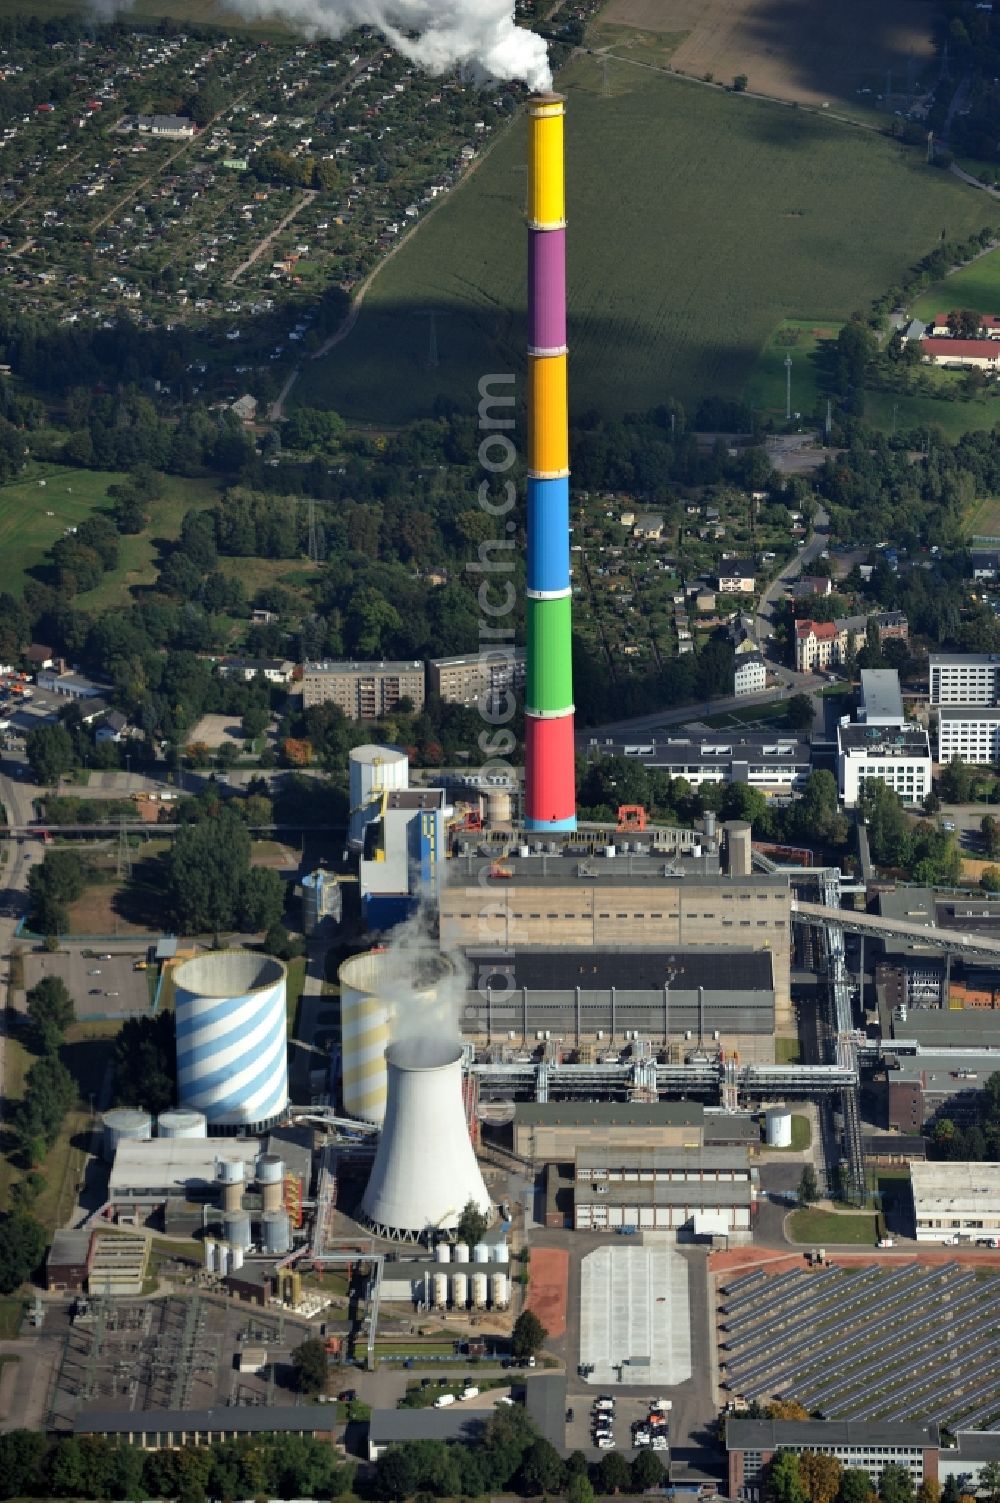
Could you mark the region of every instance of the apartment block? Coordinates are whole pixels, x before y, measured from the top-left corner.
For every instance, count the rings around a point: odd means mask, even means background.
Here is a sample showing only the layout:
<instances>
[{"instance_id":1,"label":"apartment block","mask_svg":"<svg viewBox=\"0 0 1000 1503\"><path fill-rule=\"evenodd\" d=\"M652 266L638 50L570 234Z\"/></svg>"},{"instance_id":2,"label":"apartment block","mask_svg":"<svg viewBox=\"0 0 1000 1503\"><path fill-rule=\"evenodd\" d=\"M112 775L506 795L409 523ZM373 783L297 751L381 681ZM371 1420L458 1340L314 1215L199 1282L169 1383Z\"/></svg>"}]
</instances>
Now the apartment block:
<instances>
[{"instance_id":1,"label":"apartment block","mask_svg":"<svg viewBox=\"0 0 1000 1503\"><path fill-rule=\"evenodd\" d=\"M427 666L429 692L437 696L444 702L473 707L481 702L495 700L509 692L521 689L525 681L525 653L523 649L502 649L498 648L476 653L429 660Z\"/></svg>"},{"instance_id":2,"label":"apartment block","mask_svg":"<svg viewBox=\"0 0 1000 1503\"><path fill-rule=\"evenodd\" d=\"M425 703L425 678L423 661L414 660L399 662L306 662L303 666L302 688L304 708L329 703L337 705L349 719L376 720L396 710L401 700L407 699L418 712Z\"/></svg>"}]
</instances>

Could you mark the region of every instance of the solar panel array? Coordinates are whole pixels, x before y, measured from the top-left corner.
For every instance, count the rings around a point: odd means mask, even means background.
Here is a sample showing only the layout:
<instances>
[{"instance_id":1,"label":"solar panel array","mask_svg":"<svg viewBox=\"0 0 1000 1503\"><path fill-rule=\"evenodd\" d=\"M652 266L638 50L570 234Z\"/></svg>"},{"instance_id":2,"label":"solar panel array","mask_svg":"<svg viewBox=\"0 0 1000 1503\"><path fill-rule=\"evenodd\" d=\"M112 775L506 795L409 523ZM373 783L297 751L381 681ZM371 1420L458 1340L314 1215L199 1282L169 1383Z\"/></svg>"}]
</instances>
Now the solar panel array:
<instances>
[{"instance_id":1,"label":"solar panel array","mask_svg":"<svg viewBox=\"0 0 1000 1503\"><path fill-rule=\"evenodd\" d=\"M719 1298L720 1374L731 1395L764 1402L777 1397L800 1402L807 1410L828 1419L937 1421L951 1429L1000 1428L1000 1272L975 1273L955 1262L929 1267L914 1262L886 1270L874 1265L855 1270L831 1266L822 1271L795 1270L772 1278L759 1271L724 1285Z\"/></svg>"}]
</instances>

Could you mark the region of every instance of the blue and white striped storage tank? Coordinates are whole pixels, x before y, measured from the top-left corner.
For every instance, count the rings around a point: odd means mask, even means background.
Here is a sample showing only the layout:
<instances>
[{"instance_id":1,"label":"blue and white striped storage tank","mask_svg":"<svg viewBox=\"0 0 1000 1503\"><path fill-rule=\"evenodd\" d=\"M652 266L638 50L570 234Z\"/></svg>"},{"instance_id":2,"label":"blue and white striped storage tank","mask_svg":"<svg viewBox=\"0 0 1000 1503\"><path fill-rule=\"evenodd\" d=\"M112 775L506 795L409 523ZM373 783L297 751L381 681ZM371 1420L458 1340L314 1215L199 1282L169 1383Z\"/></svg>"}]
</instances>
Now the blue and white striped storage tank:
<instances>
[{"instance_id":1,"label":"blue and white striped storage tank","mask_svg":"<svg viewBox=\"0 0 1000 1503\"><path fill-rule=\"evenodd\" d=\"M212 952L184 962L174 970L179 1105L205 1113L210 1133L265 1130L280 1117L288 1103L286 1019L286 968L278 959L244 950Z\"/></svg>"}]
</instances>

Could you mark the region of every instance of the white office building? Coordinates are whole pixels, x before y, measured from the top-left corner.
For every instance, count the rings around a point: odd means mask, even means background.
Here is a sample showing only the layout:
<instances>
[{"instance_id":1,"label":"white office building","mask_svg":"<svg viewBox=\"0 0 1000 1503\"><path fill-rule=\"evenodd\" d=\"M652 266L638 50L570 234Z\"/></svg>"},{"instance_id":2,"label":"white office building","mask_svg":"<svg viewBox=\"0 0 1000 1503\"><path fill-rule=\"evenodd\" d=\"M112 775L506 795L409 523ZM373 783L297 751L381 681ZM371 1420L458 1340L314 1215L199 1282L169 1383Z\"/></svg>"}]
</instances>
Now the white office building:
<instances>
[{"instance_id":1,"label":"white office building","mask_svg":"<svg viewBox=\"0 0 1000 1503\"><path fill-rule=\"evenodd\" d=\"M1000 1237L1000 1162L911 1162L910 1170L917 1242L946 1242L955 1237L974 1242L983 1237Z\"/></svg>"},{"instance_id":2,"label":"white office building","mask_svg":"<svg viewBox=\"0 0 1000 1503\"><path fill-rule=\"evenodd\" d=\"M1000 654L932 654L929 658L929 701L932 706L964 705L993 706L1000 703Z\"/></svg>"},{"instance_id":3,"label":"white office building","mask_svg":"<svg viewBox=\"0 0 1000 1503\"><path fill-rule=\"evenodd\" d=\"M1000 707L990 708L973 705L943 706L938 712L938 730L937 753L939 762L944 764L956 758L966 763L991 764L1000 760Z\"/></svg>"},{"instance_id":4,"label":"white office building","mask_svg":"<svg viewBox=\"0 0 1000 1503\"><path fill-rule=\"evenodd\" d=\"M838 728L838 778L840 793L846 807L854 807L869 782L880 780L893 789L905 804L921 803L932 788L932 764L927 730L905 721L897 672L887 670L865 670L861 676L861 700L855 724L844 718Z\"/></svg>"}]
</instances>

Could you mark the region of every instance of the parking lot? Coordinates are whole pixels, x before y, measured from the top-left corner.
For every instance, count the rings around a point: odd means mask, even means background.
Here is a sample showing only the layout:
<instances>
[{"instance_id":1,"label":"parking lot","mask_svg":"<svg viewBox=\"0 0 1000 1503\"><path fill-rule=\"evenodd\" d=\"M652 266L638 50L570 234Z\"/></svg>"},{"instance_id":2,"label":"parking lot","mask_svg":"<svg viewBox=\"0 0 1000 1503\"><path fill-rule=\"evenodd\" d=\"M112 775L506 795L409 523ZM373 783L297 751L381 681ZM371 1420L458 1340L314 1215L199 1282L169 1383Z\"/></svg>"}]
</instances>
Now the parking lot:
<instances>
[{"instance_id":1,"label":"parking lot","mask_svg":"<svg viewBox=\"0 0 1000 1503\"><path fill-rule=\"evenodd\" d=\"M47 976L56 976L64 982L72 997L77 1019L119 1018L148 1013L150 1009L149 985L146 971L134 971L135 960L145 958L146 946L137 944L128 950L100 951L98 955L85 956L80 949L49 953L37 949L24 954L25 987L29 989Z\"/></svg>"},{"instance_id":2,"label":"parking lot","mask_svg":"<svg viewBox=\"0 0 1000 1503\"><path fill-rule=\"evenodd\" d=\"M760 1270L723 1284L719 1314L719 1361L728 1396L764 1402L780 1394L831 1420L897 1421L902 1419L936 1421L952 1430L970 1429L1000 1416L1000 1341L995 1319L1000 1307L1000 1276L986 1276L952 1262L929 1268L916 1262L890 1269L876 1264L846 1269L831 1266L816 1272L799 1268L769 1278Z\"/></svg>"}]
</instances>

